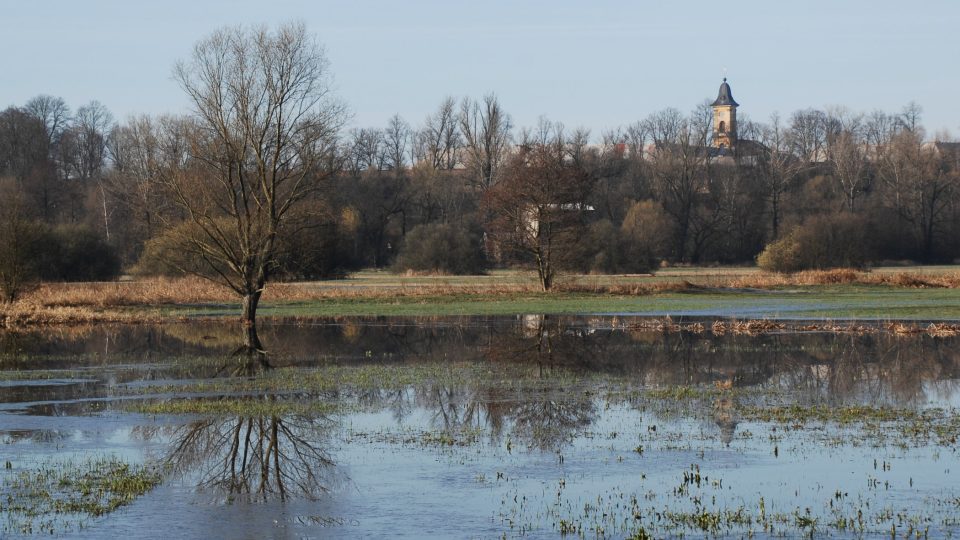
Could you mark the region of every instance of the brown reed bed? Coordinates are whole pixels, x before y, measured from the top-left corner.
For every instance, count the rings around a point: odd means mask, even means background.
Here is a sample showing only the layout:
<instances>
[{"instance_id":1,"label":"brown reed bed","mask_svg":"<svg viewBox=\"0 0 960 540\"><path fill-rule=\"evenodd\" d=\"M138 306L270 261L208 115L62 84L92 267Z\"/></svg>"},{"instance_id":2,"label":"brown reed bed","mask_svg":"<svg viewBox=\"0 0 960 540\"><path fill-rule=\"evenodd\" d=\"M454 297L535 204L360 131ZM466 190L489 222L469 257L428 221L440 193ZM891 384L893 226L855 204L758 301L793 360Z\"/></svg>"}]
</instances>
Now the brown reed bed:
<instances>
[{"instance_id":1,"label":"brown reed bed","mask_svg":"<svg viewBox=\"0 0 960 540\"><path fill-rule=\"evenodd\" d=\"M906 271L893 273L879 272L868 272L843 268L839 269L805 271L792 274L781 274L761 272L747 276L735 277L727 282L726 286L734 288L756 288L765 289L792 286L838 285L879 285L904 288L960 288L960 272L933 274Z\"/></svg>"},{"instance_id":2,"label":"brown reed bed","mask_svg":"<svg viewBox=\"0 0 960 540\"><path fill-rule=\"evenodd\" d=\"M685 279L676 281L654 281L618 280L614 277L608 282L584 283L573 279L561 282L555 288L556 292L634 296L661 293L732 289L771 289L794 286L837 285L880 285L903 288L960 288L960 272L945 274L925 274L910 272L888 273L873 273L847 269L820 271L808 271L791 274L758 273L748 276L732 276L726 281L713 277L709 286ZM101 308L123 306L149 306L235 303L238 296L228 288L197 277L153 278L123 282L69 283L43 283L23 297L21 303L39 307L80 307ZM541 294L535 283L500 283L456 284L421 282L410 283L398 280L396 284L360 285L333 283L271 283L265 288L262 300L266 302L291 302L320 300L460 296L510 296L520 294Z\"/></svg>"},{"instance_id":3,"label":"brown reed bed","mask_svg":"<svg viewBox=\"0 0 960 540\"><path fill-rule=\"evenodd\" d=\"M927 335L933 337L954 337L960 335L960 324L943 323L911 324L898 322L869 324L854 322L847 323L799 321L795 322L763 319L739 320L716 320L711 323L694 322L690 323L675 322L669 317L659 319L647 319L628 325L629 330L644 332L679 333L703 334L708 327L713 334L718 336L729 335L757 336L778 333L839 333L859 335L885 333L902 336Z\"/></svg>"},{"instance_id":4,"label":"brown reed bed","mask_svg":"<svg viewBox=\"0 0 960 540\"><path fill-rule=\"evenodd\" d=\"M47 307L95 307L183 305L237 303L238 295L227 287L196 277L177 278L154 278L124 282L70 283L47 283L39 286L23 297L21 303ZM515 285L486 284L473 286L438 284L411 284L360 286L322 285L311 283L271 283L265 288L262 298L263 302L289 302L336 299L476 295L511 295L536 292L535 287L521 284Z\"/></svg>"},{"instance_id":5,"label":"brown reed bed","mask_svg":"<svg viewBox=\"0 0 960 540\"><path fill-rule=\"evenodd\" d=\"M945 273L897 272L866 272L848 269L808 271L788 275L757 272L749 275L732 274L728 277L713 273L701 284L695 273L678 280L614 276L597 279L569 276L560 281L552 293L542 293L533 279L503 281L487 279L450 283L442 281L409 279L398 276L393 280L371 284L355 281L312 283L270 283L264 291L262 302L288 303L324 301L423 299L444 299L448 301L478 301L540 296L546 294L575 294L623 296L640 296L664 293L741 292L745 289L773 290L791 287L846 285L864 285L897 288L960 288L960 272ZM120 282L76 283L47 283L39 285L13 305L0 305L0 327L71 325L91 323L145 323L176 319L161 313L161 308L205 306L237 305L237 295L228 288L197 277L177 278L154 278ZM740 328L725 328L723 331L745 333L779 330L748 325ZM802 331L854 331L848 328L798 328ZM941 327L940 333L953 331Z\"/></svg>"}]
</instances>

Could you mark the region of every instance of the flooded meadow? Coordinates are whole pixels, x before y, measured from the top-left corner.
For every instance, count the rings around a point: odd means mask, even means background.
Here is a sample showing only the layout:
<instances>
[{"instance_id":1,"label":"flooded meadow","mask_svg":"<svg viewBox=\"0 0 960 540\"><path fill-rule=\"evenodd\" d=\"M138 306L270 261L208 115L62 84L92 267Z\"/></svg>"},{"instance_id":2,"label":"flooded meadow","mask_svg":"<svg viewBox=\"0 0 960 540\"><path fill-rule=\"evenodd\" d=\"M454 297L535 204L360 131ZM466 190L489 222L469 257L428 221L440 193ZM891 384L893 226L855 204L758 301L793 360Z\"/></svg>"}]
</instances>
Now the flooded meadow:
<instances>
[{"instance_id":1,"label":"flooded meadow","mask_svg":"<svg viewBox=\"0 0 960 540\"><path fill-rule=\"evenodd\" d=\"M671 328L637 317L519 316L515 317L355 317L268 324L259 331L268 356L236 354L239 334L234 324L210 322L63 328L0 332L0 536L251 538L379 537L496 538L735 536L949 537L960 531L960 455L960 337L924 332L889 332L869 325L833 332L816 325L734 332L735 323L693 320Z\"/></svg>"}]
</instances>

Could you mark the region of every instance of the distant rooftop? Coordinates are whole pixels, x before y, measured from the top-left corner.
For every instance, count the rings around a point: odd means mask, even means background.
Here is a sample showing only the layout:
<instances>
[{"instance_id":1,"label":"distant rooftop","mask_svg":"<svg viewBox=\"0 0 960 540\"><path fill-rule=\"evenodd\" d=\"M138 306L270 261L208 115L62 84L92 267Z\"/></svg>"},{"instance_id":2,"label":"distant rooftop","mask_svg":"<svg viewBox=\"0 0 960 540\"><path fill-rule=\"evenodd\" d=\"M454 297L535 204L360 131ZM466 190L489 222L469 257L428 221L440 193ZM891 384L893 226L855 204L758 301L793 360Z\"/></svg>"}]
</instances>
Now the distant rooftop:
<instances>
[{"instance_id":1,"label":"distant rooftop","mask_svg":"<svg viewBox=\"0 0 960 540\"><path fill-rule=\"evenodd\" d=\"M710 105L715 106L731 105L735 107L740 105L733 99L730 87L725 76L720 87L717 99Z\"/></svg>"}]
</instances>

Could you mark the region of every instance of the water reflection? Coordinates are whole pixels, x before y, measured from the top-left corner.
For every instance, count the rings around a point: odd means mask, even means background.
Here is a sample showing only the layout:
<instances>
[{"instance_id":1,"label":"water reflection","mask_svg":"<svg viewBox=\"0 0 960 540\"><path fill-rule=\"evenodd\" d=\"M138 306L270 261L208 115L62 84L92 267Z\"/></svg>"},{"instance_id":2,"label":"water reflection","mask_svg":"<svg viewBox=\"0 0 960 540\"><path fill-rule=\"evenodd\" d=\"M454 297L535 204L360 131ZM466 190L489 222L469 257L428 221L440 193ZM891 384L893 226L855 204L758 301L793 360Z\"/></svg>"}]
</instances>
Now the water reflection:
<instances>
[{"instance_id":1,"label":"water reflection","mask_svg":"<svg viewBox=\"0 0 960 540\"><path fill-rule=\"evenodd\" d=\"M267 364L256 358L245 363L243 358L227 359L238 343L234 326L225 324L199 323L152 326L123 326L24 332L0 332L0 369L8 371L29 369L68 370L94 369L101 382L113 385L165 377L255 376L272 367L314 366L320 364L404 364L453 361L534 366L545 379L554 371L624 375L644 385L694 385L728 381L737 388L765 385L804 390L811 398L836 403L859 401L918 405L932 398L953 399L952 382L960 377L960 339L921 335L904 337L881 333L861 335L815 333L750 336L676 333L672 334L630 330L630 319L529 316L522 318L376 318L321 321L314 325L266 325L260 329L261 340L273 351ZM0 386L0 401L8 403L46 396L57 399L96 392L94 383L78 385L51 385L35 388ZM452 389L437 389L425 400L470 408ZM216 362L175 366L174 359L197 357L220 358ZM395 399L398 415L403 416L403 404ZM171 365L180 370L170 374Z\"/></svg>"},{"instance_id":2,"label":"water reflection","mask_svg":"<svg viewBox=\"0 0 960 540\"><path fill-rule=\"evenodd\" d=\"M897 425L814 425L810 429L758 419L757 409L771 404L833 406L864 404L907 408L957 404L960 375L960 339L920 335L807 333L752 336L654 332L638 329L630 318L530 316L517 318L361 318L323 320L310 325L264 325L258 333L272 355L231 356L237 345L235 326L206 323L154 326L123 326L0 334L0 438L14 462L27 446L31 452L123 452L157 458L172 476L183 479L166 494L180 505L184 489L218 501L259 503L217 508L209 521L219 528L225 512L252 516L249 522L282 524L286 509L297 508L296 522L326 525L357 514L373 529L340 531L346 536L389 535L401 518L427 507L435 522L490 536L489 519L515 501L536 501L508 517L564 507L579 514L584 504L610 495L616 517L627 493L653 497L636 512L649 517L667 507L701 516L707 500L715 511L726 499L755 508L764 501L788 518L810 506L820 523L829 523L836 503L844 516L857 514L848 501L867 501L870 509L886 507L895 488L880 490L880 475L920 509L930 494L941 499L950 478L941 472L955 465L955 417L933 415L933 425L899 426L924 431L887 457L875 449L900 436ZM160 415L139 405L176 402L196 401L209 416ZM711 483L676 489L681 475L696 463L710 470ZM852 494L818 511L824 495L836 488ZM344 482L347 470L357 490L340 490L335 497L321 497ZM564 464L548 453L556 451L567 459ZM254 535L265 536L277 531L257 529ZM463 513L451 519L454 505Z\"/></svg>"},{"instance_id":3,"label":"water reflection","mask_svg":"<svg viewBox=\"0 0 960 540\"><path fill-rule=\"evenodd\" d=\"M138 434L146 440L158 438L168 441L169 451L160 459L169 473L193 481L200 492L225 502L242 501L263 502L273 499L304 498L312 500L327 492L337 480L334 463L328 451L330 432L335 422L323 415L275 415L208 417L177 426L163 428L139 427Z\"/></svg>"},{"instance_id":4,"label":"water reflection","mask_svg":"<svg viewBox=\"0 0 960 540\"><path fill-rule=\"evenodd\" d=\"M715 398L713 405L713 419L720 431L720 441L728 447L734 438L739 420L739 416L737 411L739 406L737 398L732 395L721 395Z\"/></svg>"},{"instance_id":5,"label":"water reflection","mask_svg":"<svg viewBox=\"0 0 960 540\"><path fill-rule=\"evenodd\" d=\"M491 443L498 444L507 439L533 449L556 450L592 424L596 417L596 404L594 398L579 389L566 390L560 383L539 388L534 391L500 387L489 382L480 380L453 387L442 387L427 385L415 389L413 402L402 406L408 409L421 408L429 413L430 426L445 433L453 433L481 429L487 434Z\"/></svg>"}]
</instances>

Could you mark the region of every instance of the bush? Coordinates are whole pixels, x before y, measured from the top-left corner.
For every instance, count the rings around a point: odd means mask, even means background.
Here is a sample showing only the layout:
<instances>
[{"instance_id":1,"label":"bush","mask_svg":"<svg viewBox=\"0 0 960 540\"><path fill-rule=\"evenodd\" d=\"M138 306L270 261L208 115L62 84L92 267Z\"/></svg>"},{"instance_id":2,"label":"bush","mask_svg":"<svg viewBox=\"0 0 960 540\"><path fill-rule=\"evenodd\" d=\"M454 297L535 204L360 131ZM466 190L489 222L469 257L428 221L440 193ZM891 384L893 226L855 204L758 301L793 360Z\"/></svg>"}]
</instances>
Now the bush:
<instances>
[{"instance_id":1,"label":"bush","mask_svg":"<svg viewBox=\"0 0 960 540\"><path fill-rule=\"evenodd\" d=\"M105 281L115 279L120 273L121 268L119 258L113 248L93 230L86 227L73 225L63 225L49 232L43 249L45 262L41 271L41 277L46 280L63 281Z\"/></svg>"},{"instance_id":2,"label":"bush","mask_svg":"<svg viewBox=\"0 0 960 540\"><path fill-rule=\"evenodd\" d=\"M481 238L479 234L451 224L434 223L417 226L408 232L402 243L399 254L394 264L395 270L403 272L408 270L436 272L460 275L483 273L486 265L481 246Z\"/></svg>"},{"instance_id":3,"label":"bush","mask_svg":"<svg viewBox=\"0 0 960 540\"><path fill-rule=\"evenodd\" d=\"M772 272L787 273L793 273L805 269L800 259L799 229L795 229L788 234L773 242L769 243L757 257L757 264L761 269Z\"/></svg>"},{"instance_id":4,"label":"bush","mask_svg":"<svg viewBox=\"0 0 960 540\"><path fill-rule=\"evenodd\" d=\"M46 229L39 223L3 208L0 212L0 291L5 302L14 302L22 294L30 289L39 278L39 274L42 267L41 257Z\"/></svg>"},{"instance_id":5,"label":"bush","mask_svg":"<svg viewBox=\"0 0 960 540\"><path fill-rule=\"evenodd\" d=\"M120 273L120 262L113 249L90 229L78 226L62 226L52 230L38 221L27 218L16 209L11 210L3 209L5 214L0 220L0 287L5 301L12 302L39 280L58 281L102 281L114 279Z\"/></svg>"},{"instance_id":6,"label":"bush","mask_svg":"<svg viewBox=\"0 0 960 540\"><path fill-rule=\"evenodd\" d=\"M604 219L593 223L589 227L586 234L583 238L588 256L585 261L584 269L590 272L607 274L619 272L620 263L619 236L617 228L608 220Z\"/></svg>"},{"instance_id":7,"label":"bush","mask_svg":"<svg viewBox=\"0 0 960 540\"><path fill-rule=\"evenodd\" d=\"M282 280L311 279L342 277L348 269L354 267L339 227L331 224L311 228L301 228L290 231L281 230L278 235L274 260L270 270L272 275ZM133 272L139 275L154 276L179 276L190 274L219 279L218 271L227 273L226 263L210 258L205 260L200 245L210 241L198 224L187 221L179 224L148 240ZM227 234L234 234L234 228L227 222L219 228Z\"/></svg>"},{"instance_id":8,"label":"bush","mask_svg":"<svg viewBox=\"0 0 960 540\"><path fill-rule=\"evenodd\" d=\"M278 278L285 280L303 280L340 278L345 277L348 271L359 266L350 253L347 240L339 225L327 223L322 226L314 228L304 228L288 234L282 234L278 239L277 261L274 270Z\"/></svg>"},{"instance_id":9,"label":"bush","mask_svg":"<svg viewBox=\"0 0 960 540\"><path fill-rule=\"evenodd\" d=\"M183 222L157 235L146 242L140 258L133 272L138 275L155 276L180 276L188 274L193 274L212 278L216 276L216 269L210 266L203 258L191 238L204 238L205 232L196 224L192 222ZM225 223L219 228L225 231L232 231L229 223ZM218 269L226 273L227 268L224 266Z\"/></svg>"},{"instance_id":10,"label":"bush","mask_svg":"<svg viewBox=\"0 0 960 540\"><path fill-rule=\"evenodd\" d=\"M868 224L863 218L844 213L819 217L811 219L782 238L769 244L757 258L758 265L765 270L774 272L789 273L811 269L848 268L864 268L869 261L872 253L868 240Z\"/></svg>"},{"instance_id":11,"label":"bush","mask_svg":"<svg viewBox=\"0 0 960 540\"><path fill-rule=\"evenodd\" d=\"M656 269L660 260L665 254L670 234L670 222L660 203L651 200L637 201L631 206L621 226L621 250L620 265L621 271L632 273L647 273Z\"/></svg>"}]
</instances>

